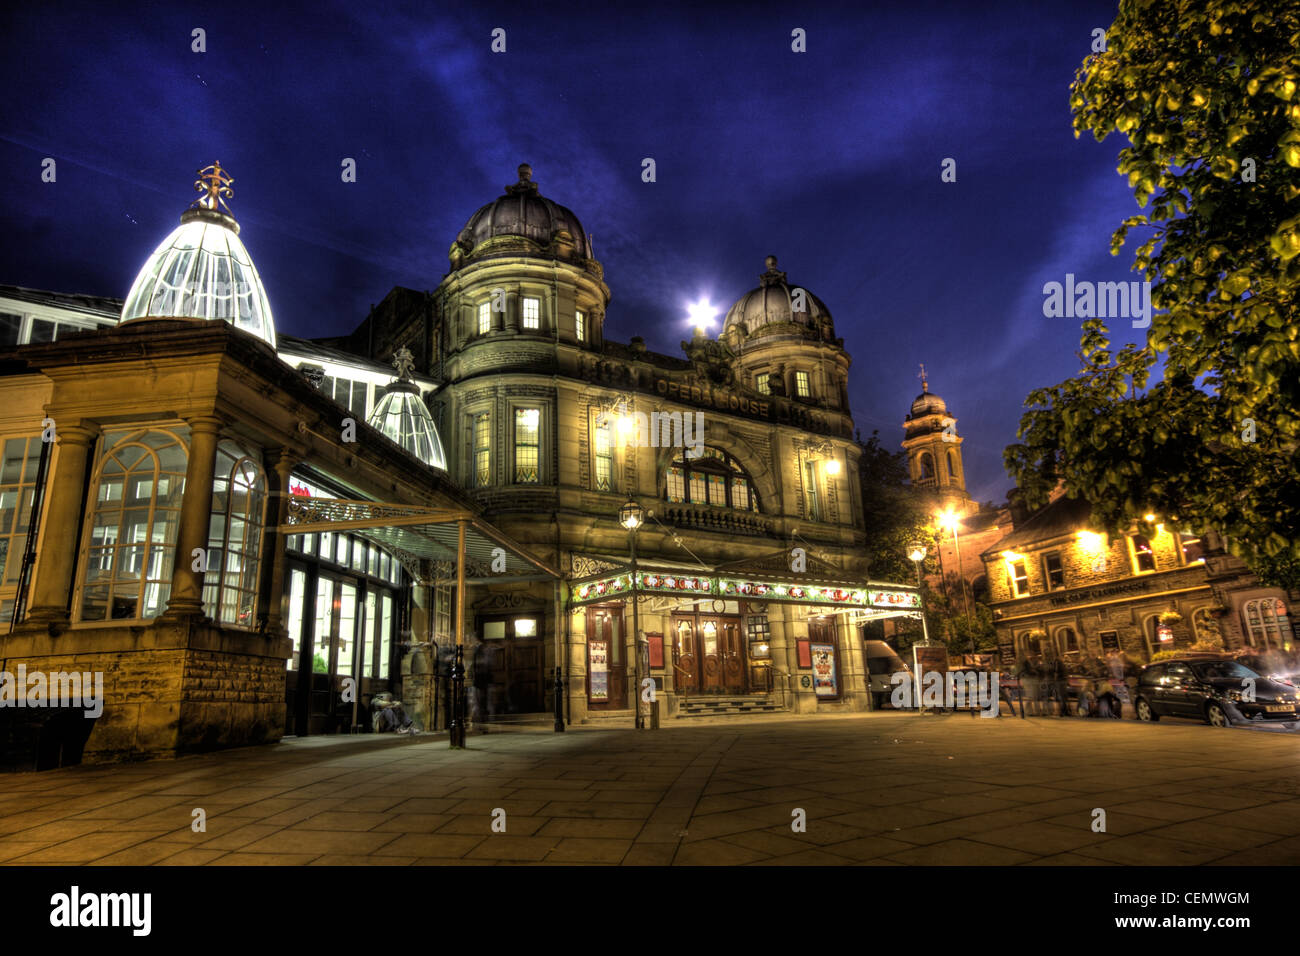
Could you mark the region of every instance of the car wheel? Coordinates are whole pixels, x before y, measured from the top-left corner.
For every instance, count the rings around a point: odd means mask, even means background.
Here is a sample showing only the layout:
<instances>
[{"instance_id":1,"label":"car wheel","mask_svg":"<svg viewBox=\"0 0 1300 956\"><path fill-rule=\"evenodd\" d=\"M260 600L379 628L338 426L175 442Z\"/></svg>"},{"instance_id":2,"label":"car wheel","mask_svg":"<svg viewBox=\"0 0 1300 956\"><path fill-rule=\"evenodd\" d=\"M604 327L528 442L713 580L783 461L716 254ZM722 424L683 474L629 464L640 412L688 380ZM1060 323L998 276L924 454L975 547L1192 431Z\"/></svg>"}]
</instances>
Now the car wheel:
<instances>
[{"instance_id":1,"label":"car wheel","mask_svg":"<svg viewBox=\"0 0 1300 956\"><path fill-rule=\"evenodd\" d=\"M1155 722L1159 720L1159 715L1154 712L1147 700L1143 698L1139 698L1136 707L1137 716L1139 720L1147 722Z\"/></svg>"},{"instance_id":2,"label":"car wheel","mask_svg":"<svg viewBox=\"0 0 1300 956\"><path fill-rule=\"evenodd\" d=\"M1207 706L1206 711L1206 719L1211 726L1220 727L1227 727L1229 723L1225 712L1219 704L1211 701Z\"/></svg>"}]
</instances>

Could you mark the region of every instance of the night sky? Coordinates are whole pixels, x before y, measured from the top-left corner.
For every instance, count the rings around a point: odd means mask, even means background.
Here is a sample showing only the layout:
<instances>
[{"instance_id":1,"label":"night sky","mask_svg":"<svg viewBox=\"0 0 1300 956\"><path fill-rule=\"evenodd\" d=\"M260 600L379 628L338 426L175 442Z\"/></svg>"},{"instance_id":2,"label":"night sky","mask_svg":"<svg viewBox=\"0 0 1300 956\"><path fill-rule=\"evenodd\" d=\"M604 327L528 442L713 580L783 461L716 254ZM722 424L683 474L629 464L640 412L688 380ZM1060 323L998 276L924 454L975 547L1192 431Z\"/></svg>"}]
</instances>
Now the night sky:
<instances>
[{"instance_id":1,"label":"night sky","mask_svg":"<svg viewBox=\"0 0 1300 956\"><path fill-rule=\"evenodd\" d=\"M958 419L971 495L1000 501L1011 484L1001 465L1002 447L1013 441L1025 394L1077 371L1078 319L1044 318L1042 286L1050 280L1129 280L1133 243L1111 258L1108 236L1137 206L1114 165L1123 140L1072 136L1067 87L1091 44L1091 31L1114 21L1115 2L898 4L883 13L853 6L660 4L398 7L367 1L280 8L280 4L32 4L0 13L0 206L4 220L0 283L123 298L143 262L194 198L194 171L218 159L235 178L231 207L265 283L279 330L308 338L346 333L395 285L432 290L448 270L448 247L471 214L515 181L517 164L529 161L543 195L572 208L591 235L612 293L605 336L622 342L640 334L654 350L680 355L687 303L705 295L724 308L757 284L765 255L827 303L853 360L850 389L857 425L897 446L921 362ZM806 29L808 53L791 52L791 30ZM40 182L43 158L57 160L57 183ZM957 160L957 183L940 182L941 161ZM340 181L344 157L357 160L357 183ZM507 53L489 51L495 27L506 29ZM641 182L644 157L656 159L658 182ZM207 53L190 51L195 27L206 29ZM1142 335L1118 321L1119 338Z\"/></svg>"}]
</instances>

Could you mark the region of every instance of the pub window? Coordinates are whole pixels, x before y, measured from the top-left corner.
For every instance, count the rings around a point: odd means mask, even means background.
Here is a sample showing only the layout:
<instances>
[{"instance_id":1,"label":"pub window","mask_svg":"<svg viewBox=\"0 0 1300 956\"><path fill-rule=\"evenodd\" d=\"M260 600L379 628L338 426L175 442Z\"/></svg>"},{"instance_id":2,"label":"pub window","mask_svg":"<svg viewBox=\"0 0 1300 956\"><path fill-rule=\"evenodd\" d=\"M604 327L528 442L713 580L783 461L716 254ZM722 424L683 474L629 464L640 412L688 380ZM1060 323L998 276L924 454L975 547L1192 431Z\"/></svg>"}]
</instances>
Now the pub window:
<instances>
[{"instance_id":1,"label":"pub window","mask_svg":"<svg viewBox=\"0 0 1300 956\"><path fill-rule=\"evenodd\" d=\"M747 626L749 649L749 656L751 660L770 659L770 626L768 616L764 614L748 615Z\"/></svg>"},{"instance_id":2,"label":"pub window","mask_svg":"<svg viewBox=\"0 0 1300 956\"><path fill-rule=\"evenodd\" d=\"M1063 653L1077 652L1080 648L1079 643L1078 636L1075 630L1069 627L1064 627L1058 630L1057 635L1058 645Z\"/></svg>"},{"instance_id":3,"label":"pub window","mask_svg":"<svg viewBox=\"0 0 1300 956\"><path fill-rule=\"evenodd\" d=\"M608 491L612 490L613 457L611 431L611 426L608 416L601 415L594 427L595 433L594 449L595 467L595 490Z\"/></svg>"},{"instance_id":4,"label":"pub window","mask_svg":"<svg viewBox=\"0 0 1300 956\"><path fill-rule=\"evenodd\" d=\"M209 526L207 569L203 590L204 611L209 617L222 623L242 628L253 628L258 591L262 536L267 496L264 472L254 459L232 442L221 441L216 453L211 516Z\"/></svg>"},{"instance_id":5,"label":"pub window","mask_svg":"<svg viewBox=\"0 0 1300 956\"><path fill-rule=\"evenodd\" d=\"M756 374L755 383L755 388L757 392L766 395L770 395L770 373L765 372Z\"/></svg>"},{"instance_id":6,"label":"pub window","mask_svg":"<svg viewBox=\"0 0 1300 956\"><path fill-rule=\"evenodd\" d=\"M755 512L760 511L759 502L751 478L734 457L716 448L704 446L699 458L690 458L684 455L670 464L666 472L665 497L669 502L678 503L705 504Z\"/></svg>"},{"instance_id":7,"label":"pub window","mask_svg":"<svg viewBox=\"0 0 1300 956\"><path fill-rule=\"evenodd\" d=\"M808 371L797 371L794 373L795 381L795 392L797 396L805 398L810 397L810 383Z\"/></svg>"},{"instance_id":8,"label":"pub window","mask_svg":"<svg viewBox=\"0 0 1300 956\"><path fill-rule=\"evenodd\" d=\"M1289 626L1282 630L1287 621L1287 606L1279 599L1268 597L1245 602L1242 611L1248 641L1252 646L1261 647L1281 646L1290 640Z\"/></svg>"},{"instance_id":9,"label":"pub window","mask_svg":"<svg viewBox=\"0 0 1300 956\"><path fill-rule=\"evenodd\" d=\"M1017 560L1008 562L1008 570L1015 597L1023 596L1029 593L1029 583L1027 574L1026 563L1022 558Z\"/></svg>"},{"instance_id":10,"label":"pub window","mask_svg":"<svg viewBox=\"0 0 1300 956\"><path fill-rule=\"evenodd\" d=\"M488 486L491 482L490 414L485 411L474 416L472 422L472 441L474 468L474 484L478 487Z\"/></svg>"},{"instance_id":11,"label":"pub window","mask_svg":"<svg viewBox=\"0 0 1300 956\"><path fill-rule=\"evenodd\" d=\"M581 311L577 311L575 315L575 326L576 338L581 342L585 342L586 336L586 329L585 314Z\"/></svg>"},{"instance_id":12,"label":"pub window","mask_svg":"<svg viewBox=\"0 0 1300 956\"><path fill-rule=\"evenodd\" d=\"M540 322L540 299L529 297L523 298L523 328L527 330L538 330Z\"/></svg>"},{"instance_id":13,"label":"pub window","mask_svg":"<svg viewBox=\"0 0 1300 956\"><path fill-rule=\"evenodd\" d=\"M1156 570L1155 556L1150 542L1144 535L1133 535L1128 538L1132 555L1134 571L1138 574L1152 572Z\"/></svg>"},{"instance_id":14,"label":"pub window","mask_svg":"<svg viewBox=\"0 0 1300 956\"><path fill-rule=\"evenodd\" d=\"M188 453L188 428L180 425L172 428L123 429L106 433L96 470L80 599L80 619L87 621L152 618L164 611L169 596Z\"/></svg>"},{"instance_id":15,"label":"pub window","mask_svg":"<svg viewBox=\"0 0 1300 956\"><path fill-rule=\"evenodd\" d=\"M1060 552L1054 551L1044 554L1043 559L1045 576L1049 590L1056 590L1064 587L1064 571Z\"/></svg>"},{"instance_id":16,"label":"pub window","mask_svg":"<svg viewBox=\"0 0 1300 956\"><path fill-rule=\"evenodd\" d=\"M489 301L484 301L478 305L478 315L477 320L478 330L478 334L482 335L490 331L491 325L491 313Z\"/></svg>"},{"instance_id":17,"label":"pub window","mask_svg":"<svg viewBox=\"0 0 1300 956\"><path fill-rule=\"evenodd\" d=\"M1205 561L1205 544L1199 535L1185 534L1179 534L1183 564L1191 564Z\"/></svg>"},{"instance_id":18,"label":"pub window","mask_svg":"<svg viewBox=\"0 0 1300 956\"><path fill-rule=\"evenodd\" d=\"M20 342L23 320L23 315L0 313L0 346L17 346Z\"/></svg>"},{"instance_id":19,"label":"pub window","mask_svg":"<svg viewBox=\"0 0 1300 956\"><path fill-rule=\"evenodd\" d=\"M536 408L520 408L515 410L515 483L539 483L539 428L540 410Z\"/></svg>"}]
</instances>

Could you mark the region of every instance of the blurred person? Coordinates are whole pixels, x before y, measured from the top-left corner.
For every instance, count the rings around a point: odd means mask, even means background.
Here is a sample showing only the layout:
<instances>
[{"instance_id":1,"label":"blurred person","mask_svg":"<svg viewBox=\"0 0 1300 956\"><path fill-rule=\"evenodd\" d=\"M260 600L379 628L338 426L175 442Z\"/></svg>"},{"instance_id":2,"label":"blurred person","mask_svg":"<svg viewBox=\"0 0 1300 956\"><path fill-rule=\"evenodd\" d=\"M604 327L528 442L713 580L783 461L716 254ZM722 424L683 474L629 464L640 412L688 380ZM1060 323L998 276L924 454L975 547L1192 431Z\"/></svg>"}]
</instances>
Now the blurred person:
<instances>
[{"instance_id":1,"label":"blurred person","mask_svg":"<svg viewBox=\"0 0 1300 956\"><path fill-rule=\"evenodd\" d=\"M1028 708L1029 715L1039 716L1038 699L1040 684L1039 671L1031 656L1024 656L1020 660L1014 675L1019 679L1021 687L1021 701L1022 713Z\"/></svg>"}]
</instances>

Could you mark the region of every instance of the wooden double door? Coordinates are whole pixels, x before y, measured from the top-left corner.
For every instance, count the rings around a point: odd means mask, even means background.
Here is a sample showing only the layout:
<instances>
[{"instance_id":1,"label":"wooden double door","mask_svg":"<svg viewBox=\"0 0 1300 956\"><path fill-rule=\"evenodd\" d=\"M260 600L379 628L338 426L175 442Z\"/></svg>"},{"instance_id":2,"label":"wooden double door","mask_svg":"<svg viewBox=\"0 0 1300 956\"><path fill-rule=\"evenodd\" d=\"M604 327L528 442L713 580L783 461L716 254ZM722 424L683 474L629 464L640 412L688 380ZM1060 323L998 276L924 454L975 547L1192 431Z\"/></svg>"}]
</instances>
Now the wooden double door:
<instances>
[{"instance_id":1,"label":"wooden double door","mask_svg":"<svg viewBox=\"0 0 1300 956\"><path fill-rule=\"evenodd\" d=\"M622 710L631 706L628 697L628 675L626 638L623 625L623 611L620 604L590 606L586 613L587 635L587 680L588 708L593 711Z\"/></svg>"},{"instance_id":2,"label":"wooden double door","mask_svg":"<svg viewBox=\"0 0 1300 956\"><path fill-rule=\"evenodd\" d=\"M675 684L678 694L701 694L737 695L749 693L747 652L741 618L737 616L695 613L672 615L673 653Z\"/></svg>"}]
</instances>

